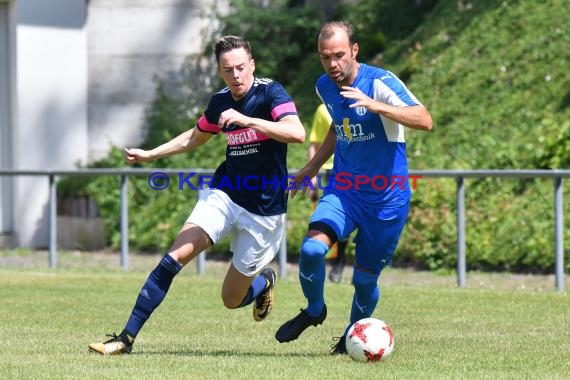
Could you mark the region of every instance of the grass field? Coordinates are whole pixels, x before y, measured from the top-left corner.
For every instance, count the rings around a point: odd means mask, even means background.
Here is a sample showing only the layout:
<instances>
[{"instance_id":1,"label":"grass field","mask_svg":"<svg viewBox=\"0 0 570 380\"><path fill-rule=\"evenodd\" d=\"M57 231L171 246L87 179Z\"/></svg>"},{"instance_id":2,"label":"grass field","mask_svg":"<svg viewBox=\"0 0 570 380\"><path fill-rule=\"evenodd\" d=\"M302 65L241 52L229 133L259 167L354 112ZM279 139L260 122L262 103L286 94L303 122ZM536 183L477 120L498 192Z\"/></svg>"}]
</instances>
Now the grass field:
<instances>
[{"instance_id":1,"label":"grass field","mask_svg":"<svg viewBox=\"0 0 570 380\"><path fill-rule=\"evenodd\" d=\"M347 356L329 356L331 337L340 335L346 325L352 294L348 270L342 284L325 284L329 317L322 326L308 329L296 342L281 345L272 337L280 324L297 313L304 304L295 267L291 265L288 277L278 280L276 308L267 321L255 324L251 316L251 308L230 311L223 307L219 295L226 264L207 261L206 275L198 276L192 263L176 279L167 298L148 322L138 338L131 356L105 357L87 352L87 343L104 339L106 333L120 332L130 312L136 296L149 271L159 259L155 256L131 257L131 271L120 271L117 255L61 254L57 270L48 269L46 254L24 254L15 252L0 254L0 379L250 379L254 378L287 379L570 379L570 301L567 293L555 293L552 276L521 276L468 273L468 289L457 289L454 274L441 275L388 268L380 283L382 287L381 302L374 315L390 324L395 334L395 351L385 362L370 364L355 363Z\"/></svg>"}]
</instances>

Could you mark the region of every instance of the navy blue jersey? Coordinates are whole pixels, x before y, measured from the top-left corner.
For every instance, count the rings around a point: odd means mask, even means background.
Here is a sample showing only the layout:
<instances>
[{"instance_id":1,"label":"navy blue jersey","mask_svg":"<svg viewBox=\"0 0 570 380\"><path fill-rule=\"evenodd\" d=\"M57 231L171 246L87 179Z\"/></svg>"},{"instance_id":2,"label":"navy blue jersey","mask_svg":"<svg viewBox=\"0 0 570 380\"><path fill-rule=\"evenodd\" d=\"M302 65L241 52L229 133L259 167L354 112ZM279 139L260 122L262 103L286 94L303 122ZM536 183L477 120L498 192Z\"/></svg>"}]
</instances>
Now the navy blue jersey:
<instances>
[{"instance_id":1,"label":"navy blue jersey","mask_svg":"<svg viewBox=\"0 0 570 380\"><path fill-rule=\"evenodd\" d=\"M344 98L340 93L341 89L325 74L317 80L316 91L328 109L333 119L337 138L335 147L333 169L331 174L330 187L363 204L386 207L390 205L397 206L406 203L411 195L408 182L408 171L404 133L404 126L379 114L370 112L364 107L348 108L356 100ZM390 105L401 107L421 104L401 81L392 73L383 69L363 64L361 64L352 87L356 87L371 98Z\"/></svg>"},{"instance_id":2,"label":"navy blue jersey","mask_svg":"<svg viewBox=\"0 0 570 380\"><path fill-rule=\"evenodd\" d=\"M287 144L272 139L256 130L231 124L220 129L218 122L221 113L232 108L247 116L276 122L287 115L296 115L297 111L292 99L280 84L270 79L255 78L252 87L244 97L239 100L234 100L229 89L225 88L212 97L203 115L199 120L197 127L200 131L215 134L223 132L227 140L226 158L216 170L210 186L224 191L236 204L255 214L265 216L285 213L287 209L287 195L285 191L288 172L286 162Z\"/></svg>"}]
</instances>

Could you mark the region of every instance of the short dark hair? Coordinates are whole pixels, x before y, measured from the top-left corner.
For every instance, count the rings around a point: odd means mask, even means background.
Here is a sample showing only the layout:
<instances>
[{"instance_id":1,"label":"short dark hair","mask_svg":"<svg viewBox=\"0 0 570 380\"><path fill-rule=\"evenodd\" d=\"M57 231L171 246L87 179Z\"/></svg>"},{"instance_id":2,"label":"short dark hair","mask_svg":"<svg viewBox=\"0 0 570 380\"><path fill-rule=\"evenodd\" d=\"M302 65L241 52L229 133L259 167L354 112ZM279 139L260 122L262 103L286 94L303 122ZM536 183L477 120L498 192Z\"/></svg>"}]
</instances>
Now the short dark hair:
<instances>
[{"instance_id":1,"label":"short dark hair","mask_svg":"<svg viewBox=\"0 0 570 380\"><path fill-rule=\"evenodd\" d=\"M216 62L219 64L221 54L231 50L242 48L247 52L250 58L252 55L250 43L242 38L234 35L227 35L221 37L216 40L215 45L215 54Z\"/></svg>"},{"instance_id":2,"label":"short dark hair","mask_svg":"<svg viewBox=\"0 0 570 380\"><path fill-rule=\"evenodd\" d=\"M355 41L353 27L350 23L343 21L332 21L326 23L322 25L318 32L316 36L316 43L318 44L319 39L327 40L331 38L335 33L335 29L342 29L346 34L348 38L351 45L357 42Z\"/></svg>"}]
</instances>

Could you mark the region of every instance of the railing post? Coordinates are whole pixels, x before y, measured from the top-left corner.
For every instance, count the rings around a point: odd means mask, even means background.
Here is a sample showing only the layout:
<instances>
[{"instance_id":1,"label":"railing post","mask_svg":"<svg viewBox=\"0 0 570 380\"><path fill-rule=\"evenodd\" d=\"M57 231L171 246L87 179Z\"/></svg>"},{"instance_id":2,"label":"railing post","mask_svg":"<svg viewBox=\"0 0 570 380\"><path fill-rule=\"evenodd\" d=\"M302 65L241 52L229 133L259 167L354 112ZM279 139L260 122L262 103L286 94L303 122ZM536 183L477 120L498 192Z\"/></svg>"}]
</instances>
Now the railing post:
<instances>
[{"instance_id":1,"label":"railing post","mask_svg":"<svg viewBox=\"0 0 570 380\"><path fill-rule=\"evenodd\" d=\"M128 226L128 178L126 174L122 174L120 182L120 224L121 246L120 262L122 270L128 270L129 263L128 262L129 241Z\"/></svg>"},{"instance_id":2,"label":"railing post","mask_svg":"<svg viewBox=\"0 0 570 380\"><path fill-rule=\"evenodd\" d=\"M203 275L205 272L205 260L207 251L203 251L198 254L196 262L197 274L199 275Z\"/></svg>"},{"instance_id":3,"label":"railing post","mask_svg":"<svg viewBox=\"0 0 570 380\"><path fill-rule=\"evenodd\" d=\"M54 174L49 174L49 228L49 268L56 268L57 264L57 194L56 183Z\"/></svg>"},{"instance_id":4,"label":"railing post","mask_svg":"<svg viewBox=\"0 0 570 380\"><path fill-rule=\"evenodd\" d=\"M557 176L554 180L555 217L555 284L557 291L562 292L564 291L564 259L563 226L563 193L562 178Z\"/></svg>"},{"instance_id":5,"label":"railing post","mask_svg":"<svg viewBox=\"0 0 570 380\"><path fill-rule=\"evenodd\" d=\"M287 223L287 219L285 214L284 219L282 237L279 252L279 275L281 278L285 278L287 274L287 227L286 229Z\"/></svg>"},{"instance_id":6,"label":"railing post","mask_svg":"<svg viewBox=\"0 0 570 380\"><path fill-rule=\"evenodd\" d=\"M466 287L466 261L465 217L465 199L464 180L461 176L457 178L456 203L457 235L457 283L459 287Z\"/></svg>"}]
</instances>

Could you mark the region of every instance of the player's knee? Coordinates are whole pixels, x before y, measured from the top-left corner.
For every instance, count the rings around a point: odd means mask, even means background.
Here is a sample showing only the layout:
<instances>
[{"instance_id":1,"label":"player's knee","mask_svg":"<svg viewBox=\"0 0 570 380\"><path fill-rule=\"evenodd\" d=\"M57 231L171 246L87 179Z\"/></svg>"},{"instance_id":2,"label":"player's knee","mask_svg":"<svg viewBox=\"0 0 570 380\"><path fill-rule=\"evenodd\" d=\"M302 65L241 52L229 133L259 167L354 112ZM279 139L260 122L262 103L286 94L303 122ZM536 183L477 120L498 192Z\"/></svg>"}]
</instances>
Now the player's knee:
<instances>
[{"instance_id":1,"label":"player's knee","mask_svg":"<svg viewBox=\"0 0 570 380\"><path fill-rule=\"evenodd\" d=\"M321 241L310 237L305 237L305 238L301 247L301 256L302 260L308 261L319 260L323 259L329 249L328 245Z\"/></svg>"},{"instance_id":2,"label":"player's knee","mask_svg":"<svg viewBox=\"0 0 570 380\"><path fill-rule=\"evenodd\" d=\"M378 282L379 274L369 273L363 271L355 267L353 274L353 284L356 292L361 292L368 293L374 290L377 286Z\"/></svg>"},{"instance_id":3,"label":"player's knee","mask_svg":"<svg viewBox=\"0 0 570 380\"><path fill-rule=\"evenodd\" d=\"M241 299L236 298L234 294L230 294L222 292L221 298L225 307L229 309L234 309L239 307L242 301Z\"/></svg>"},{"instance_id":4,"label":"player's knee","mask_svg":"<svg viewBox=\"0 0 570 380\"><path fill-rule=\"evenodd\" d=\"M241 302L235 302L235 300L233 299L223 299L223 303L226 308L231 309L235 309L239 307Z\"/></svg>"}]
</instances>

